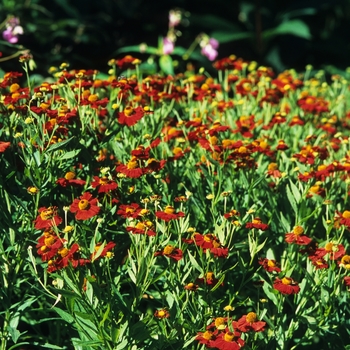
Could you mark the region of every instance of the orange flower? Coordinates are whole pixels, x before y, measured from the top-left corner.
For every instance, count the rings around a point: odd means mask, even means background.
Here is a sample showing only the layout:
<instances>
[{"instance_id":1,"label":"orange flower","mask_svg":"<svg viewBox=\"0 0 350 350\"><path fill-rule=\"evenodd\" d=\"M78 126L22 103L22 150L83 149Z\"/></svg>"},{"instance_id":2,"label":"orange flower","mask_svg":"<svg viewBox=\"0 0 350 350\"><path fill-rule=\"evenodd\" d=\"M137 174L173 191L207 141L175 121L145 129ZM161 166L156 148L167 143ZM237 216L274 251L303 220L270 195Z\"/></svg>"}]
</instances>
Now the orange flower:
<instances>
[{"instance_id":1,"label":"orange flower","mask_svg":"<svg viewBox=\"0 0 350 350\"><path fill-rule=\"evenodd\" d=\"M38 229L48 229L53 226L57 226L62 222L62 218L58 216L57 211L57 207L52 206L48 207L49 208L43 207L39 208L38 211L40 213L34 222L35 224L35 228Z\"/></svg>"}]
</instances>

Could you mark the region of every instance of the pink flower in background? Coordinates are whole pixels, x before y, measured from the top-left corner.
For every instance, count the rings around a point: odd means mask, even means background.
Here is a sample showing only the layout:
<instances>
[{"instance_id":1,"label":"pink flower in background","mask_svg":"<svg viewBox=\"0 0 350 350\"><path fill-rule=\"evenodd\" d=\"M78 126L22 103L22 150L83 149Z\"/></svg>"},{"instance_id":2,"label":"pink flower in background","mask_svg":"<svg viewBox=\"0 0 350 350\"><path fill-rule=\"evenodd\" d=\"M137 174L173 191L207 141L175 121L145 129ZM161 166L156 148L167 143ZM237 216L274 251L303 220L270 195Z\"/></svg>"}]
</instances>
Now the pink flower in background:
<instances>
[{"instance_id":1,"label":"pink flower in background","mask_svg":"<svg viewBox=\"0 0 350 350\"><path fill-rule=\"evenodd\" d=\"M19 18L15 17L10 17L12 18L9 18L6 24L6 30L2 33L4 40L8 41L9 43L14 44L18 42L18 35L22 35L24 33L23 28L19 25L20 23Z\"/></svg>"},{"instance_id":2,"label":"pink flower in background","mask_svg":"<svg viewBox=\"0 0 350 350\"><path fill-rule=\"evenodd\" d=\"M215 60L218 54L218 52L217 50L219 46L219 42L215 39L214 38L210 38L207 43L203 42L201 43L202 51L201 49L201 54L205 56L211 61Z\"/></svg>"},{"instance_id":3,"label":"pink flower in background","mask_svg":"<svg viewBox=\"0 0 350 350\"><path fill-rule=\"evenodd\" d=\"M174 41L172 41L169 37L165 37L164 39L163 37L163 54L166 55L171 54L174 50Z\"/></svg>"},{"instance_id":4,"label":"pink flower in background","mask_svg":"<svg viewBox=\"0 0 350 350\"><path fill-rule=\"evenodd\" d=\"M172 28L180 24L182 18L182 14L180 10L170 10L169 13L169 28Z\"/></svg>"}]
</instances>

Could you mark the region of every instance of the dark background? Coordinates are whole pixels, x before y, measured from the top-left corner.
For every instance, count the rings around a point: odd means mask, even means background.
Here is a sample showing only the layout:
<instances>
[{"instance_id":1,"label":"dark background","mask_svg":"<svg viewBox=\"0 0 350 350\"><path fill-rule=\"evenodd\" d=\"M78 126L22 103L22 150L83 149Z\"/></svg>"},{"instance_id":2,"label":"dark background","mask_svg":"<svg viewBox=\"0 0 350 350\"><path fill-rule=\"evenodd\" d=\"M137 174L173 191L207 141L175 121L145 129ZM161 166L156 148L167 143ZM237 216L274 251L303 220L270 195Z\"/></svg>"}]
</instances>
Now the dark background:
<instances>
[{"instance_id":1,"label":"dark background","mask_svg":"<svg viewBox=\"0 0 350 350\"><path fill-rule=\"evenodd\" d=\"M159 36L166 36L168 28L168 14L170 9L179 8L185 12L185 18L178 28L182 34L177 40L176 45L185 48L189 47L197 35L203 32L214 36L220 43L218 59L233 54L247 60L255 60L261 65L272 66L277 73L291 67L302 72L307 64L311 64L317 69L324 69L330 73L343 72L350 64L350 0L313 0L305 1L241 0L237 1L219 0L214 1L196 0L100 0L96 1L88 0L2 0L0 11L3 21L9 13L20 18L25 34L21 36L17 46L11 47L0 43L0 50L5 56L13 53L22 46L30 50L37 65L36 73L45 75L50 66L57 66L64 62L69 62L71 68L97 69L108 72L108 59L124 57L125 53L120 53L120 48L146 43L157 48ZM21 69L18 59L0 63L2 70L17 70ZM211 67L211 62L203 58L192 60L195 66ZM129 51L134 56L146 60L150 55ZM181 60L176 55L172 58Z\"/></svg>"}]
</instances>

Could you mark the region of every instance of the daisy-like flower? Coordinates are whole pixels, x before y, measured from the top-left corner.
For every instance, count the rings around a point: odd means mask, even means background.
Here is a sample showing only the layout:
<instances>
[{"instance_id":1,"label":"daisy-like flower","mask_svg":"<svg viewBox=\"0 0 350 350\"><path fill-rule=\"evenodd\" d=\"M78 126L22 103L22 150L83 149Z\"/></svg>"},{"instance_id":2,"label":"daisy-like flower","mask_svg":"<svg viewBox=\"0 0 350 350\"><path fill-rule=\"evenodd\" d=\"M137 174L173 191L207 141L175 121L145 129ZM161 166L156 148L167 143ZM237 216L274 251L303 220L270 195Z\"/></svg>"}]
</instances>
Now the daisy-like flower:
<instances>
[{"instance_id":1,"label":"daisy-like flower","mask_svg":"<svg viewBox=\"0 0 350 350\"><path fill-rule=\"evenodd\" d=\"M283 279L276 278L275 282L273 284L273 288L286 295L295 294L299 293L300 289L298 282L294 281L292 278L288 277L284 277Z\"/></svg>"},{"instance_id":2,"label":"daisy-like flower","mask_svg":"<svg viewBox=\"0 0 350 350\"><path fill-rule=\"evenodd\" d=\"M253 229L254 228L259 229L263 231L267 230L269 227L269 225L267 224L262 223L262 220L258 217L257 217L253 219L252 222L247 223L245 227L249 229Z\"/></svg>"},{"instance_id":3,"label":"daisy-like flower","mask_svg":"<svg viewBox=\"0 0 350 350\"><path fill-rule=\"evenodd\" d=\"M58 258L54 260L49 260L48 263L48 267L47 271L50 273L64 268L68 266L70 264L75 268L90 263L90 260L81 258L79 252L80 246L76 243L74 243L71 247L70 249L64 247L58 250Z\"/></svg>"},{"instance_id":4,"label":"daisy-like flower","mask_svg":"<svg viewBox=\"0 0 350 350\"><path fill-rule=\"evenodd\" d=\"M119 215L123 217L124 218L137 218L142 210L142 208L136 203L131 203L133 204L123 205L125 204L120 205L118 210L117 213Z\"/></svg>"},{"instance_id":5,"label":"daisy-like flower","mask_svg":"<svg viewBox=\"0 0 350 350\"><path fill-rule=\"evenodd\" d=\"M158 218L168 222L169 221L173 220L178 219L185 216L186 215L182 212L181 211L177 212L175 210L173 207L168 205L164 210L165 211L156 211L155 215Z\"/></svg>"},{"instance_id":6,"label":"daisy-like flower","mask_svg":"<svg viewBox=\"0 0 350 350\"><path fill-rule=\"evenodd\" d=\"M118 122L123 125L127 125L129 127L134 125L143 117L145 113L144 109L140 106L135 108L129 106L125 108L123 112L119 112L118 115Z\"/></svg>"},{"instance_id":7,"label":"daisy-like flower","mask_svg":"<svg viewBox=\"0 0 350 350\"><path fill-rule=\"evenodd\" d=\"M202 248L205 253L208 248L212 254L217 257L222 257L226 258L228 255L228 248L222 246L220 242L216 236L212 234L207 234L203 235L195 232L194 237L194 241L196 245Z\"/></svg>"},{"instance_id":8,"label":"daisy-like flower","mask_svg":"<svg viewBox=\"0 0 350 350\"><path fill-rule=\"evenodd\" d=\"M40 213L34 222L35 224L35 228L38 229L48 229L52 227L53 226L57 226L62 222L62 218L57 214L57 207L52 206L48 207L49 208L43 207L39 208L38 211Z\"/></svg>"},{"instance_id":9,"label":"daisy-like flower","mask_svg":"<svg viewBox=\"0 0 350 350\"><path fill-rule=\"evenodd\" d=\"M104 176L102 177L94 176L91 185L93 188L97 188L98 189L98 193L107 193L116 189L117 189L118 185L115 181L109 179L108 177Z\"/></svg>"},{"instance_id":10,"label":"daisy-like flower","mask_svg":"<svg viewBox=\"0 0 350 350\"><path fill-rule=\"evenodd\" d=\"M296 226L292 229L294 230L290 233L285 234L285 241L290 244L293 243L297 244L298 245L309 245L312 239L302 234L304 233L304 229L300 226Z\"/></svg>"},{"instance_id":11,"label":"daisy-like flower","mask_svg":"<svg viewBox=\"0 0 350 350\"><path fill-rule=\"evenodd\" d=\"M277 263L275 259L260 258L258 262L267 272L281 272L281 270Z\"/></svg>"},{"instance_id":12,"label":"daisy-like flower","mask_svg":"<svg viewBox=\"0 0 350 350\"><path fill-rule=\"evenodd\" d=\"M63 178L60 178L56 180L56 183L63 187L67 187L68 185L75 186L81 186L85 185L86 181L80 179L76 179L75 177L76 175L74 172L70 171L68 172L67 172Z\"/></svg>"},{"instance_id":13,"label":"daisy-like flower","mask_svg":"<svg viewBox=\"0 0 350 350\"><path fill-rule=\"evenodd\" d=\"M175 246L169 245L168 245L162 250L154 253L154 256L165 256L174 260L177 261L181 260L183 256L182 250L174 247Z\"/></svg>"},{"instance_id":14,"label":"daisy-like flower","mask_svg":"<svg viewBox=\"0 0 350 350\"><path fill-rule=\"evenodd\" d=\"M61 249L65 240L57 236L52 230L49 230L44 232L42 236L38 239L38 243L36 246L38 255L40 256L42 261L48 261L57 255L59 249Z\"/></svg>"},{"instance_id":15,"label":"daisy-like flower","mask_svg":"<svg viewBox=\"0 0 350 350\"><path fill-rule=\"evenodd\" d=\"M198 332L196 337L195 340L197 340L200 344L204 344L207 348L212 348L216 347L213 344L213 343L216 338L215 334L211 331L208 331L208 330L204 332Z\"/></svg>"},{"instance_id":16,"label":"daisy-like flower","mask_svg":"<svg viewBox=\"0 0 350 350\"><path fill-rule=\"evenodd\" d=\"M237 329L242 332L250 332L248 331L260 332L265 330L266 322L257 320L257 316L256 313L252 312L247 313L249 314L243 316L237 321L233 321L233 325L234 329Z\"/></svg>"},{"instance_id":17,"label":"daisy-like flower","mask_svg":"<svg viewBox=\"0 0 350 350\"><path fill-rule=\"evenodd\" d=\"M122 164L121 164L116 167L116 171L125 175L130 178L137 178L141 177L144 173L144 169L139 166L139 162L136 156L132 156L130 160L126 165Z\"/></svg>"},{"instance_id":18,"label":"daisy-like flower","mask_svg":"<svg viewBox=\"0 0 350 350\"><path fill-rule=\"evenodd\" d=\"M245 345L245 341L241 338L240 337L241 333L236 331L232 332L227 329L223 332L219 333L216 338L212 343L213 347L219 350L239 350Z\"/></svg>"},{"instance_id":19,"label":"daisy-like flower","mask_svg":"<svg viewBox=\"0 0 350 350\"><path fill-rule=\"evenodd\" d=\"M325 246L324 248L317 248L314 253L313 255L309 255L310 260L317 260L323 258L327 255L328 255L330 260L336 260L340 258L345 255L345 247L341 244L336 244L332 242L328 242Z\"/></svg>"},{"instance_id":20,"label":"daisy-like flower","mask_svg":"<svg viewBox=\"0 0 350 350\"><path fill-rule=\"evenodd\" d=\"M170 314L166 309L159 309L161 310L156 310L154 314L154 318L155 317L159 319L162 319L167 318L171 315Z\"/></svg>"},{"instance_id":21,"label":"daisy-like flower","mask_svg":"<svg viewBox=\"0 0 350 350\"><path fill-rule=\"evenodd\" d=\"M100 209L97 204L98 202L97 198L93 198L92 194L88 192L86 192L78 199L74 199L74 200L70 207L70 211L75 214L75 218L78 220L86 220L95 216L99 213Z\"/></svg>"}]
</instances>

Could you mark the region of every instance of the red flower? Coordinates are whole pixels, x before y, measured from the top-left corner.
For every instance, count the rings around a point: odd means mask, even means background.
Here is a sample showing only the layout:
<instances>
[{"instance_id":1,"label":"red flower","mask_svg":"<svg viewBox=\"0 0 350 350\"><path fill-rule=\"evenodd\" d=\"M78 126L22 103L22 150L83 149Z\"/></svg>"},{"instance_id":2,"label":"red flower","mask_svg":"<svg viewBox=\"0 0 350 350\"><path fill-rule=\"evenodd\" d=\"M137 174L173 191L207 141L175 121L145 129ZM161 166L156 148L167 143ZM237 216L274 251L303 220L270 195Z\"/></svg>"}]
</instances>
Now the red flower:
<instances>
[{"instance_id":1,"label":"red flower","mask_svg":"<svg viewBox=\"0 0 350 350\"><path fill-rule=\"evenodd\" d=\"M6 152L4 151L9 147L11 143L9 142L0 141L0 153Z\"/></svg>"},{"instance_id":2,"label":"red flower","mask_svg":"<svg viewBox=\"0 0 350 350\"><path fill-rule=\"evenodd\" d=\"M292 278L288 277L284 277L283 279L276 278L276 279L273 285L273 288L286 295L295 294L299 293L300 289L299 285L298 287L298 282L294 281Z\"/></svg>"},{"instance_id":3,"label":"red flower","mask_svg":"<svg viewBox=\"0 0 350 350\"><path fill-rule=\"evenodd\" d=\"M156 252L155 252L154 256L165 256L170 258L176 261L179 261L183 256L182 250L178 249L171 245L167 245L163 250Z\"/></svg>"},{"instance_id":4,"label":"red flower","mask_svg":"<svg viewBox=\"0 0 350 350\"><path fill-rule=\"evenodd\" d=\"M264 258L260 258L259 260L259 264L268 272L272 272L274 271L280 273L278 272L282 272L281 271L280 267L278 267L276 260Z\"/></svg>"},{"instance_id":5,"label":"red flower","mask_svg":"<svg viewBox=\"0 0 350 350\"><path fill-rule=\"evenodd\" d=\"M92 194L88 192L85 192L81 197L80 195L80 199L74 199L73 203L71 204L70 209L71 212L76 214L75 216L77 220L86 220L98 214L101 208L97 206L98 201L96 198L92 198Z\"/></svg>"},{"instance_id":6,"label":"red flower","mask_svg":"<svg viewBox=\"0 0 350 350\"><path fill-rule=\"evenodd\" d=\"M216 337L214 333L210 331L206 331L204 332L198 332L196 337L195 340L196 340L201 344L207 345L205 346L208 348L213 348L215 347L213 344Z\"/></svg>"},{"instance_id":7,"label":"red flower","mask_svg":"<svg viewBox=\"0 0 350 350\"><path fill-rule=\"evenodd\" d=\"M335 244L331 242L330 242L326 244L324 248L317 248L314 253L313 255L309 255L310 260L317 260L323 258L328 254L329 254L329 259L332 260L336 260L340 258L345 255L345 247L341 244Z\"/></svg>"},{"instance_id":8,"label":"red flower","mask_svg":"<svg viewBox=\"0 0 350 350\"><path fill-rule=\"evenodd\" d=\"M48 261L54 257L58 252L59 249L61 249L65 240L56 235L53 231L49 230L51 231L45 231L43 235L38 239L38 243L36 246L38 255L40 256L42 261Z\"/></svg>"},{"instance_id":9,"label":"red flower","mask_svg":"<svg viewBox=\"0 0 350 350\"><path fill-rule=\"evenodd\" d=\"M285 241L290 244L293 243L297 244L298 245L308 245L311 241L312 239L304 235L302 235L304 231L304 229L300 226L296 226L292 229L294 230L290 233L285 234Z\"/></svg>"},{"instance_id":10,"label":"red flower","mask_svg":"<svg viewBox=\"0 0 350 350\"><path fill-rule=\"evenodd\" d=\"M243 316L237 321L233 321L232 325L234 329L237 329L242 332L247 332L251 331L260 332L265 330L265 328L266 322L260 321L257 320L257 314L253 312L249 312L248 314Z\"/></svg>"},{"instance_id":11,"label":"red flower","mask_svg":"<svg viewBox=\"0 0 350 350\"><path fill-rule=\"evenodd\" d=\"M137 218L140 213L142 209L137 203L133 203L129 205L123 205L125 204L120 205L118 210L117 213L119 215L123 217L124 218Z\"/></svg>"},{"instance_id":12,"label":"red flower","mask_svg":"<svg viewBox=\"0 0 350 350\"><path fill-rule=\"evenodd\" d=\"M158 218L168 222L168 221L176 219L178 219L185 216L186 215L182 212L181 211L176 213L174 208L171 206L165 206L167 207L163 210L165 211L156 211L155 215Z\"/></svg>"},{"instance_id":13,"label":"red flower","mask_svg":"<svg viewBox=\"0 0 350 350\"><path fill-rule=\"evenodd\" d=\"M142 107L141 106L134 108L130 106L125 108L123 112L119 112L118 117L118 121L120 124L129 126L129 127L134 125L143 117L145 113Z\"/></svg>"},{"instance_id":14,"label":"red flower","mask_svg":"<svg viewBox=\"0 0 350 350\"><path fill-rule=\"evenodd\" d=\"M235 331L236 332L232 332L228 330L224 332L219 333L216 339L212 342L212 346L217 349L220 350L240 350L245 344L244 340L240 338L240 333Z\"/></svg>"},{"instance_id":15,"label":"red flower","mask_svg":"<svg viewBox=\"0 0 350 350\"><path fill-rule=\"evenodd\" d=\"M75 186L81 186L85 185L86 181L79 179L75 179L75 173L71 171L70 171L65 174L64 178L58 178L60 179L56 180L56 183L63 187L67 187L68 185Z\"/></svg>"},{"instance_id":16,"label":"red flower","mask_svg":"<svg viewBox=\"0 0 350 350\"><path fill-rule=\"evenodd\" d=\"M57 207L50 206L49 208L43 207L39 208L38 211L40 213L34 222L35 224L35 228L38 229L48 229L53 226L57 226L62 222L62 218L58 216L57 211Z\"/></svg>"},{"instance_id":17,"label":"red flower","mask_svg":"<svg viewBox=\"0 0 350 350\"><path fill-rule=\"evenodd\" d=\"M88 263L90 263L90 260L81 258L78 252L80 248L78 244L74 243L71 247L70 249L69 249L65 247L58 250L58 258L55 260L49 260L48 263L48 267L47 271L50 273L61 269L66 267L70 264L75 268L79 266L82 266Z\"/></svg>"},{"instance_id":18,"label":"red flower","mask_svg":"<svg viewBox=\"0 0 350 350\"><path fill-rule=\"evenodd\" d=\"M349 276L345 276L343 280L345 285L345 286L350 287L350 277Z\"/></svg>"},{"instance_id":19,"label":"red flower","mask_svg":"<svg viewBox=\"0 0 350 350\"><path fill-rule=\"evenodd\" d=\"M226 258L228 255L228 248L223 247L220 242L216 236L212 234L208 234L202 235L198 233L194 233L194 240L196 245L201 247L205 253L206 249L210 249L211 253L215 256L218 257L222 257Z\"/></svg>"},{"instance_id":20,"label":"red flower","mask_svg":"<svg viewBox=\"0 0 350 350\"><path fill-rule=\"evenodd\" d=\"M121 164L116 167L116 171L121 173L131 178L137 178L141 177L144 173L144 169L139 166L139 163L136 156L132 156L130 160L126 165L122 164Z\"/></svg>"},{"instance_id":21,"label":"red flower","mask_svg":"<svg viewBox=\"0 0 350 350\"><path fill-rule=\"evenodd\" d=\"M90 185L94 188L98 188L98 193L107 193L116 189L117 189L118 185L115 181L108 179L109 178L105 176L101 177L95 176L94 175L92 184Z\"/></svg>"},{"instance_id":22,"label":"red flower","mask_svg":"<svg viewBox=\"0 0 350 350\"><path fill-rule=\"evenodd\" d=\"M258 217L257 217L253 219L252 222L246 224L246 228L250 229L254 228L259 229L263 231L267 230L269 227L269 225L262 223L262 220Z\"/></svg>"},{"instance_id":23,"label":"red flower","mask_svg":"<svg viewBox=\"0 0 350 350\"><path fill-rule=\"evenodd\" d=\"M335 219L335 224L342 225L346 226L349 230L350 228L350 211L346 210L342 213L336 210L337 215L338 215Z\"/></svg>"}]
</instances>

